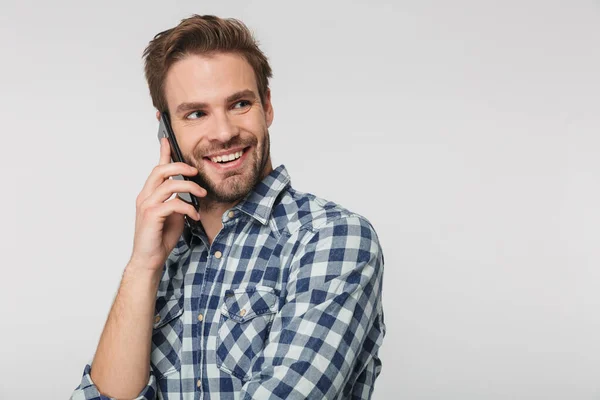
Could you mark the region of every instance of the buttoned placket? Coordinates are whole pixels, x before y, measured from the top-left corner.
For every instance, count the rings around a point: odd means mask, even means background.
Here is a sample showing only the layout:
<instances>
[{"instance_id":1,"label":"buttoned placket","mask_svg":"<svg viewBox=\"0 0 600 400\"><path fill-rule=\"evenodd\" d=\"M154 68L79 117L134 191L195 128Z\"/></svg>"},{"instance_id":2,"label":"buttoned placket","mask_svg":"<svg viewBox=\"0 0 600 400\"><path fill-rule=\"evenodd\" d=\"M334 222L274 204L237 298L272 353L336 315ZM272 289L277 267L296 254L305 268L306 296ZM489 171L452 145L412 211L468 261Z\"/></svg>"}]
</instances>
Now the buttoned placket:
<instances>
[{"instance_id":1,"label":"buttoned placket","mask_svg":"<svg viewBox=\"0 0 600 400\"><path fill-rule=\"evenodd\" d=\"M208 245L208 240L203 230L197 230L191 240L190 247L193 248L193 241L197 239L203 243L204 250L202 251L207 253L205 263L206 265L203 272L203 277L199 294L198 308L194 310L194 304L190 305L192 310L197 312L196 323L200 324L198 331L198 337L193 338L193 342L198 344L197 351L200 356L198 360L198 364L194 366L194 371L198 366L198 370L196 382L196 387L199 389L195 391L194 396L195 399L203 399L202 382L203 376L202 361L204 352L202 351L203 341L204 316L206 313L202 307L202 301L210 266L210 248ZM200 259L204 258L201 254ZM202 318L198 317L203 314Z\"/></svg>"},{"instance_id":2,"label":"buttoned placket","mask_svg":"<svg viewBox=\"0 0 600 400\"><path fill-rule=\"evenodd\" d=\"M210 295L205 293L207 285L207 278L211 269L215 269L215 273L212 275L213 279L217 277L217 273L218 267L222 261L223 253L221 250L212 250L215 248L221 248L224 250L224 244L226 240L220 246L220 240L226 232L224 230L226 226L230 225L228 222L232 220L235 215L235 211L231 210L222 219L223 226L214 239L212 244L208 249L208 253L205 272L200 293L200 300L197 320L200 324L199 335L199 350L200 354L199 361L199 376L197 382L197 399L202 400L204 396L201 383L203 379L204 369L204 358L206 353L204 344L206 339L204 330L205 326L204 319L203 311L206 314L205 310L208 305L207 300ZM209 285L215 285L212 280Z\"/></svg>"}]
</instances>

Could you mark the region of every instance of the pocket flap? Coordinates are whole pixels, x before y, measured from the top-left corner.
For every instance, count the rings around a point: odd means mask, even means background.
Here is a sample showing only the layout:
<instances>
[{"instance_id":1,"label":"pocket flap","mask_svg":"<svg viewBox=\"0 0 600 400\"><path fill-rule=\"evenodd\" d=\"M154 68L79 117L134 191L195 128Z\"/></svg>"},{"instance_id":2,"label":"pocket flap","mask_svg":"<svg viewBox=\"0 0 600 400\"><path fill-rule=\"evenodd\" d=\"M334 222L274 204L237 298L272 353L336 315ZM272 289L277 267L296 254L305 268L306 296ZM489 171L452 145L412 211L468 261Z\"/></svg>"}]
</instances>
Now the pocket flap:
<instances>
[{"instance_id":1,"label":"pocket flap","mask_svg":"<svg viewBox=\"0 0 600 400\"><path fill-rule=\"evenodd\" d=\"M252 288L230 289L225 291L225 299L221 307L221 314L240 323L245 322L259 315L275 313L277 310L278 297L273 288L267 287L250 287Z\"/></svg>"},{"instance_id":2,"label":"pocket flap","mask_svg":"<svg viewBox=\"0 0 600 400\"><path fill-rule=\"evenodd\" d=\"M184 297L182 296L178 299L174 298L167 300L163 298L158 298L156 302L156 306L155 311L153 328L156 329L160 328L179 316L181 316L184 310L183 305L183 301Z\"/></svg>"}]
</instances>

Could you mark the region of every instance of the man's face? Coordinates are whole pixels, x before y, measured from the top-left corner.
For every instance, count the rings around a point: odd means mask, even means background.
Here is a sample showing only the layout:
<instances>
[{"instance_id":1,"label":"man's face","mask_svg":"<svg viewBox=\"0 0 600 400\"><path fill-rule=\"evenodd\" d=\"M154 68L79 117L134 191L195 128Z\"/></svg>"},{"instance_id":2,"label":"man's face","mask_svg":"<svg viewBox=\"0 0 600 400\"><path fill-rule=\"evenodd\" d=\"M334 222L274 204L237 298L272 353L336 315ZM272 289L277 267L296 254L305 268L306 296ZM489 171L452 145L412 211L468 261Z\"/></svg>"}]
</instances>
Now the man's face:
<instances>
[{"instance_id":1,"label":"man's face","mask_svg":"<svg viewBox=\"0 0 600 400\"><path fill-rule=\"evenodd\" d=\"M173 130L185 160L198 169L201 185L209 192L203 202L233 203L241 200L259 182L272 171L270 156L268 127L272 124L273 112L270 100L270 91L266 94L264 109L261 103L253 69L240 55L226 53L219 53L210 57L195 55L190 55L172 65L167 74L165 82L165 93ZM226 155L225 160L214 159L218 155ZM228 162L223 162L233 157L238 158Z\"/></svg>"}]
</instances>

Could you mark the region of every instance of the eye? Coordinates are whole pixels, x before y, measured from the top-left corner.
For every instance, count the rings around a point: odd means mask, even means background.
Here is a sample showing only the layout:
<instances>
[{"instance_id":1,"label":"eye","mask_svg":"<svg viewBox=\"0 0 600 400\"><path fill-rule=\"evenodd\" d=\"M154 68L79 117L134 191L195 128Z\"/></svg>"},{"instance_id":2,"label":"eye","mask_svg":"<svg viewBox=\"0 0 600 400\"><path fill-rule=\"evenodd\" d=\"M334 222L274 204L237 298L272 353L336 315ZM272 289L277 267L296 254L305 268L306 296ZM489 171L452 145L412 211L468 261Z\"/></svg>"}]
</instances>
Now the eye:
<instances>
[{"instance_id":1,"label":"eye","mask_svg":"<svg viewBox=\"0 0 600 400\"><path fill-rule=\"evenodd\" d=\"M234 108L242 108L246 105L247 106L251 105L251 102L247 100L242 100L235 103ZM242 107L237 107L235 106L239 105L242 104Z\"/></svg>"},{"instance_id":2,"label":"eye","mask_svg":"<svg viewBox=\"0 0 600 400\"><path fill-rule=\"evenodd\" d=\"M205 115L203 111L195 111L189 114L184 118L188 119L198 119Z\"/></svg>"}]
</instances>

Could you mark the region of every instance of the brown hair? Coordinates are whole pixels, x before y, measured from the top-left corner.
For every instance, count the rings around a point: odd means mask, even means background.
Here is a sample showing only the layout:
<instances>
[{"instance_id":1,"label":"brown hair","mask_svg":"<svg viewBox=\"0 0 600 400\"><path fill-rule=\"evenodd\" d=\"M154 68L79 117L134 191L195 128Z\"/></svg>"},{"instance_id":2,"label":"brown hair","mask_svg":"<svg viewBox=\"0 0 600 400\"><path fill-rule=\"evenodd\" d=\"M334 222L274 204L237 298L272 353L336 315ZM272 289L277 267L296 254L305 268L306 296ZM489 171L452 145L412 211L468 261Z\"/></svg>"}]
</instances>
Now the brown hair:
<instances>
[{"instance_id":1,"label":"brown hair","mask_svg":"<svg viewBox=\"0 0 600 400\"><path fill-rule=\"evenodd\" d=\"M192 15L191 17L184 19L175 27L159 33L150 41L143 54L145 58L145 74L153 104L161 112L168 109L164 91L164 83L167 72L171 65L189 55L194 54L209 56L219 52L239 54L250 64L254 71L260 98L263 105L268 87L268 79L272 77L272 71L267 58L258 47L258 42L244 23L239 20L232 18L223 19L213 15Z\"/></svg>"}]
</instances>

